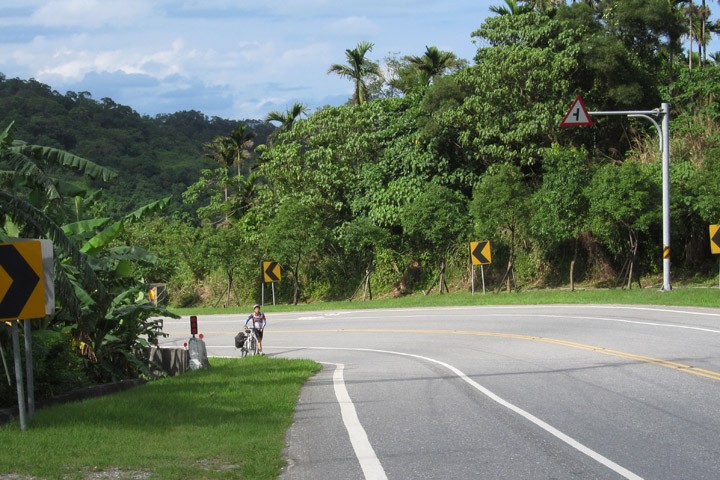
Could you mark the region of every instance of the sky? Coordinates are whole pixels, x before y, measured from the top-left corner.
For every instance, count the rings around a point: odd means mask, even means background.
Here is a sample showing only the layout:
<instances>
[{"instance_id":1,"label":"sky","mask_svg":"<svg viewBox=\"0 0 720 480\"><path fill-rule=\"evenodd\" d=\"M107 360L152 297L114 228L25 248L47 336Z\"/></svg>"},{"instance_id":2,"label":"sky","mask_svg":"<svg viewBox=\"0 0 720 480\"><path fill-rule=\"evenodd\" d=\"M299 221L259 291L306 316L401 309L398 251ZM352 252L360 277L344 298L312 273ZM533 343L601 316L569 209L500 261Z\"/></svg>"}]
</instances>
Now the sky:
<instances>
[{"instance_id":1,"label":"sky","mask_svg":"<svg viewBox=\"0 0 720 480\"><path fill-rule=\"evenodd\" d=\"M345 50L367 40L375 45L367 57L378 62L389 56L422 55L426 46L435 46L471 61L477 48L470 36L490 14L489 6L503 4L502 0L367 0L363 1L323 0L0 0L0 70L7 78L36 79L61 93L89 91L96 100L108 97L146 116L192 109L227 119L262 119L272 110L284 111L297 101L306 105L311 112L322 106L344 104L352 94L352 81L326 73L333 63L346 63Z\"/></svg>"},{"instance_id":2,"label":"sky","mask_svg":"<svg viewBox=\"0 0 720 480\"><path fill-rule=\"evenodd\" d=\"M472 62L477 47L471 35L490 14L489 6L505 4L502 0L227 0L0 0L0 70L7 78L36 79L61 93L89 91L96 100L108 97L147 116L195 109L207 115L237 120L262 119L272 110L284 111L298 101L312 111L323 106L344 104L352 94L352 81L327 72L332 63L346 63L345 50L367 40L375 45L367 57L380 62L388 56L423 55L426 46L435 46Z\"/></svg>"}]
</instances>

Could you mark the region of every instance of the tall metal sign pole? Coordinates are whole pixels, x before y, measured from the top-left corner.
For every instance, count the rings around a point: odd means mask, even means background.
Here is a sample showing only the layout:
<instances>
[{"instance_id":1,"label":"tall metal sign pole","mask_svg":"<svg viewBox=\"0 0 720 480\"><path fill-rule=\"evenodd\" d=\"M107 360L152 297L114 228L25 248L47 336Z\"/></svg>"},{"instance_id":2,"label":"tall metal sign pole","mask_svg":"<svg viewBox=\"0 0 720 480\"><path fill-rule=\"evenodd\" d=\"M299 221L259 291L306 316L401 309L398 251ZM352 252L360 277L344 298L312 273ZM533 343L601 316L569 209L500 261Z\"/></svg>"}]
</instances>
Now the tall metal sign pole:
<instances>
[{"instance_id":1,"label":"tall metal sign pole","mask_svg":"<svg viewBox=\"0 0 720 480\"><path fill-rule=\"evenodd\" d=\"M658 131L662 158L662 204L663 226L663 284L662 291L668 291L672 289L670 279L670 196L669 175L670 153L670 137L669 132L670 110L669 103L662 103L660 108L647 111L587 111L581 97L577 98L561 123L564 127L592 125L592 115L624 115L631 118L643 118L650 121ZM661 119L661 126L657 123L656 119Z\"/></svg>"}]
</instances>

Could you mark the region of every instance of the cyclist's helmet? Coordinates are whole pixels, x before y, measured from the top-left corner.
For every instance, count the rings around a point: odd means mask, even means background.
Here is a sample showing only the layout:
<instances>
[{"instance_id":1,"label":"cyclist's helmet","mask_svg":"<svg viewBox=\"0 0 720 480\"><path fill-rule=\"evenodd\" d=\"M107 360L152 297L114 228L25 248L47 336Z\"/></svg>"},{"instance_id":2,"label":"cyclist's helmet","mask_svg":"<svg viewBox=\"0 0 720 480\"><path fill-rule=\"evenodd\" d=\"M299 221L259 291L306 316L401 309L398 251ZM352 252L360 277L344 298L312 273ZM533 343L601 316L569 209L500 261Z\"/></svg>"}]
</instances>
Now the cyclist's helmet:
<instances>
[{"instance_id":1,"label":"cyclist's helmet","mask_svg":"<svg viewBox=\"0 0 720 480\"><path fill-rule=\"evenodd\" d=\"M261 305L259 304L254 304L253 309L257 308L261 308Z\"/></svg>"}]
</instances>

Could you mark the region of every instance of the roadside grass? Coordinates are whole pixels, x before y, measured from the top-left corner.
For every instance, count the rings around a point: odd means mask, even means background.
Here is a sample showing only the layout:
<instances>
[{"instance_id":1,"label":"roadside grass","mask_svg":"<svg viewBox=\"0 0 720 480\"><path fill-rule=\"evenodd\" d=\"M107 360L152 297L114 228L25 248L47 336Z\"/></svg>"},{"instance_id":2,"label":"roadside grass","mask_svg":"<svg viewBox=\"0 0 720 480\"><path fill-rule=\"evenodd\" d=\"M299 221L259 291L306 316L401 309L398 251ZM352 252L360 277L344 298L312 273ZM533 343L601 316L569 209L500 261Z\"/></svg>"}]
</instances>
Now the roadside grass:
<instances>
[{"instance_id":1,"label":"roadside grass","mask_svg":"<svg viewBox=\"0 0 720 480\"><path fill-rule=\"evenodd\" d=\"M189 372L183 375L154 381L121 393L40 410L26 431L21 431L17 422L0 427L0 478L27 479L101 479L105 478L162 479L229 479L233 478L272 479L277 477L283 465L282 455L286 432L290 426L300 389L307 379L322 368L311 360L272 359L258 356L241 359L212 358L210 369Z\"/></svg>"},{"instance_id":2,"label":"roadside grass","mask_svg":"<svg viewBox=\"0 0 720 480\"><path fill-rule=\"evenodd\" d=\"M417 295L394 298L381 298L370 301L345 301L308 303L295 305L279 304L274 306L266 303L264 309L269 312L305 311L387 308L411 308L457 306L507 305L574 304L634 304L638 305L720 307L720 288L698 287L676 287L668 292L660 291L656 288L610 289L578 289L574 291L567 289L541 289L494 293L491 289L482 294L481 287L474 295L469 292L457 292L441 295L436 292L426 295ZM244 305L225 308L196 307L192 308L170 308L179 315L201 315L243 313L249 313L251 305Z\"/></svg>"},{"instance_id":3,"label":"roadside grass","mask_svg":"<svg viewBox=\"0 0 720 480\"><path fill-rule=\"evenodd\" d=\"M243 359L211 358L212 368L152 382L118 394L40 410L25 432L21 432L16 421L0 428L0 480L59 479L222 479L243 478L274 479L280 473L286 431L290 427L300 388L321 366L309 360L292 360L252 357ZM675 288L669 292L646 289L530 290L508 293L483 292L420 295L362 301L266 306L267 311L306 311L375 308L408 308L481 305L596 304L720 307L720 288ZM178 314L248 313L248 306L228 308L205 308L173 309Z\"/></svg>"}]
</instances>

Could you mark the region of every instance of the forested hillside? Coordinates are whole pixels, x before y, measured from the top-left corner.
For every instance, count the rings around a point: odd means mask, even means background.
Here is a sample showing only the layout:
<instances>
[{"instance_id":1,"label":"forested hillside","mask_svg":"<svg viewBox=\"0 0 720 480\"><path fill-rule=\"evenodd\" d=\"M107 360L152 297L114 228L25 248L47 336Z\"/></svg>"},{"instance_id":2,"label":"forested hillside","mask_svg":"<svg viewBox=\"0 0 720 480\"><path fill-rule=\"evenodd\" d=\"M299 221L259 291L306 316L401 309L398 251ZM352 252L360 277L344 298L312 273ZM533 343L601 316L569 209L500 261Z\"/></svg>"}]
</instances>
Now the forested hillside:
<instances>
[{"instance_id":1,"label":"forested hillside","mask_svg":"<svg viewBox=\"0 0 720 480\"><path fill-rule=\"evenodd\" d=\"M119 214L172 193L173 208L125 228L123 241L157 255L157 262L135 266L134 274L148 281L167 283L172 304L227 303L260 300L262 261L273 260L283 265L283 279L275 286L282 301L347 298L362 292L390 295L469 288L471 272L468 251L469 241L491 241L493 263L485 268L486 280L496 290L543 286L659 287L662 269L661 164L656 130L647 119L597 115L590 127L562 128L559 123L578 94L591 111L652 110L669 101L671 112L671 206L672 270L674 278L710 281L718 266L709 251L708 224L720 223L720 68L706 46L717 25L709 21L709 6L699 10L665 0L602 0L589 2L506 1L470 35L478 47L472 66L430 45L423 54L386 59L384 66L372 59L373 43L360 41L346 50L347 64L328 65L328 73L351 81L353 93L345 106L325 108L308 115L302 104L268 116L276 125L261 121L232 122L189 111L147 118L109 99L93 100L88 92L60 94L33 80L2 79L0 86L0 120L16 122L15 138L65 149L119 172L119 178L104 186L112 196L95 207Z\"/></svg>"},{"instance_id":2,"label":"forested hillside","mask_svg":"<svg viewBox=\"0 0 720 480\"><path fill-rule=\"evenodd\" d=\"M543 287L661 288L664 252L670 247L673 284L717 285L717 258L710 253L709 226L720 224L720 60L705 47L717 24L709 22L708 7L664 0L507 1L471 35L478 47L472 66L430 45L423 54L389 59L383 68L371 58L373 43L360 41L346 50L347 64L328 65L328 73L352 81L352 94L345 106L325 108L308 115L302 104L268 115L266 121L233 122L190 111L147 118L109 99L94 100L88 92L61 94L34 80L0 79L0 243L19 238L49 238L54 244L56 313L34 324L50 362L38 379L38 390L56 392L85 381L107 381L150 373L136 353L159 333L155 317L170 314L147 297L150 283L165 284L171 306L251 304L261 300L264 282L260 267L268 260L282 265L281 280L272 286L280 303L470 290L470 241L490 242L492 262L482 268L490 291ZM591 111L642 110L661 123L660 105L670 104L670 246L663 241L661 154L657 131L647 118L596 115L590 127L561 128L561 121L578 95ZM0 386L0 397L13 398L8 388ZM0 341L9 346L9 333L2 329Z\"/></svg>"},{"instance_id":3,"label":"forested hillside","mask_svg":"<svg viewBox=\"0 0 720 480\"><path fill-rule=\"evenodd\" d=\"M127 213L154 200L170 195L174 198L171 209L182 209L181 196L186 188L198 180L202 169L215 167L218 163L204 155L203 144L212 141L214 137L227 135L241 125L248 125L256 134L256 142L263 143L274 128L270 123L257 120L229 120L216 117L210 118L198 111L184 111L148 117L140 115L129 106L117 104L111 98L93 99L91 92L68 92L64 95L33 79L8 79L0 73L0 128L4 129L11 122L15 122L14 137L33 144L63 149L89 159L116 172L118 176L113 182L95 185L105 191L104 199L107 211L115 216Z\"/></svg>"}]
</instances>

